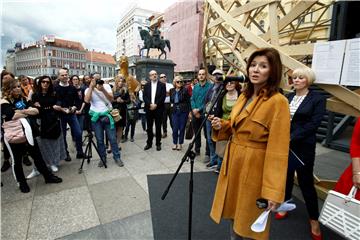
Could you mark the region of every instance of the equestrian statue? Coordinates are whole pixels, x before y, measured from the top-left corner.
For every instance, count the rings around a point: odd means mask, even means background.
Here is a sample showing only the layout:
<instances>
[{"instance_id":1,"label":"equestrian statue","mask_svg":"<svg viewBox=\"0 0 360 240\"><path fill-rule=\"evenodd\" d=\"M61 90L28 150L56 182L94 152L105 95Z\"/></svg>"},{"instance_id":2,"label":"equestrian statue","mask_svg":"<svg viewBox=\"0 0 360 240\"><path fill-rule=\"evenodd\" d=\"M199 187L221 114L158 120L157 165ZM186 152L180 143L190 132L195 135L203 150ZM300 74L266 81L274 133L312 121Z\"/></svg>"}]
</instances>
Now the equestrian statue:
<instances>
[{"instance_id":1,"label":"equestrian statue","mask_svg":"<svg viewBox=\"0 0 360 240\"><path fill-rule=\"evenodd\" d=\"M170 44L170 41L161 37L160 36L161 33L157 26L156 26L152 33L152 35L150 35L149 31L144 29L140 30L140 34L141 38L144 42L144 46L140 49L139 54L141 57L142 50L147 49L147 54L146 56L148 59L149 55L149 51L151 48L155 48L161 51L161 53L158 58L160 59L160 57L164 54L166 60L166 54L165 47L167 47L170 53L171 49Z\"/></svg>"}]
</instances>

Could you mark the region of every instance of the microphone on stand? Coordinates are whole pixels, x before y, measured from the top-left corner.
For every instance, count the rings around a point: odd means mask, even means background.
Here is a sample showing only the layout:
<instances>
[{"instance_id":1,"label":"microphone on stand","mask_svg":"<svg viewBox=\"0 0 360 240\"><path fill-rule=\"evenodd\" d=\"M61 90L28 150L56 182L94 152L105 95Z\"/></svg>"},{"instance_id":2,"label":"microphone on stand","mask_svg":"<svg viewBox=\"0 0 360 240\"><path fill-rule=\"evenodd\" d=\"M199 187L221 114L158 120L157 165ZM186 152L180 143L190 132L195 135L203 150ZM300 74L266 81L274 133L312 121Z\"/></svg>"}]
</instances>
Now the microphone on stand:
<instances>
[{"instance_id":1,"label":"microphone on stand","mask_svg":"<svg viewBox=\"0 0 360 240\"><path fill-rule=\"evenodd\" d=\"M223 81L224 83L225 84L229 82L234 81L242 83L245 81L245 77L243 76L230 76L218 75L216 76L215 76L218 81Z\"/></svg>"}]
</instances>

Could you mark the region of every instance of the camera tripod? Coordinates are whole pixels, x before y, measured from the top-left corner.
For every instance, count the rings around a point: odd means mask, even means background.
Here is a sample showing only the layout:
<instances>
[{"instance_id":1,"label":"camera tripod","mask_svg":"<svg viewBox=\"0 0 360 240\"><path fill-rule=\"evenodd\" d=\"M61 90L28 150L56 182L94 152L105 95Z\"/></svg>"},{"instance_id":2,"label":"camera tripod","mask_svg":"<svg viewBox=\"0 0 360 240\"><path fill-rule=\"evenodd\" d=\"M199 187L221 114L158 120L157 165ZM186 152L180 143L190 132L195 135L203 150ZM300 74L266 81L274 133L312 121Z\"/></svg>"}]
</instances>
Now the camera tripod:
<instances>
[{"instance_id":1,"label":"camera tripod","mask_svg":"<svg viewBox=\"0 0 360 240\"><path fill-rule=\"evenodd\" d=\"M87 144L85 150L83 159L80 167L78 171L78 172L80 175L83 171L83 166L85 159L87 159L87 163L90 163L90 159L92 158L92 147L93 145L95 149L103 164L106 169L107 167L106 163L99 153L99 151L93 139L93 134L91 130L88 130L87 134L83 142L86 142L87 140Z\"/></svg>"}]
</instances>

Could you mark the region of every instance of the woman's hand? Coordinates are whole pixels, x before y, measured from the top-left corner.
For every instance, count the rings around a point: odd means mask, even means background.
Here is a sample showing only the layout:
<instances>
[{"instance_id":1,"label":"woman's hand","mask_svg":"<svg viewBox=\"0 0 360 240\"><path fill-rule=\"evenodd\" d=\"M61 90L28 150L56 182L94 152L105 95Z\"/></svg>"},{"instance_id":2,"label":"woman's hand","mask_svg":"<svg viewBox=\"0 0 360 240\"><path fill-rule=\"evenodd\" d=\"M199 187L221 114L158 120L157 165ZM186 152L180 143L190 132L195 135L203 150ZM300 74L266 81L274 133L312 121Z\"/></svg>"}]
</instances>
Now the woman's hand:
<instances>
[{"instance_id":1,"label":"woman's hand","mask_svg":"<svg viewBox=\"0 0 360 240\"><path fill-rule=\"evenodd\" d=\"M218 117L214 117L212 121L211 122L212 128L214 128L216 130L220 130L222 126L221 125L221 119Z\"/></svg>"},{"instance_id":2,"label":"woman's hand","mask_svg":"<svg viewBox=\"0 0 360 240\"><path fill-rule=\"evenodd\" d=\"M268 200L268 206L267 210L271 210L272 212L276 212L275 211L279 206L280 204L270 200Z\"/></svg>"},{"instance_id":3,"label":"woman's hand","mask_svg":"<svg viewBox=\"0 0 360 240\"><path fill-rule=\"evenodd\" d=\"M356 187L360 189L360 175L358 174L355 175L354 173L353 178L353 183Z\"/></svg>"},{"instance_id":4,"label":"woman's hand","mask_svg":"<svg viewBox=\"0 0 360 240\"><path fill-rule=\"evenodd\" d=\"M39 102L35 102L34 105L34 107L41 107Z\"/></svg>"}]
</instances>

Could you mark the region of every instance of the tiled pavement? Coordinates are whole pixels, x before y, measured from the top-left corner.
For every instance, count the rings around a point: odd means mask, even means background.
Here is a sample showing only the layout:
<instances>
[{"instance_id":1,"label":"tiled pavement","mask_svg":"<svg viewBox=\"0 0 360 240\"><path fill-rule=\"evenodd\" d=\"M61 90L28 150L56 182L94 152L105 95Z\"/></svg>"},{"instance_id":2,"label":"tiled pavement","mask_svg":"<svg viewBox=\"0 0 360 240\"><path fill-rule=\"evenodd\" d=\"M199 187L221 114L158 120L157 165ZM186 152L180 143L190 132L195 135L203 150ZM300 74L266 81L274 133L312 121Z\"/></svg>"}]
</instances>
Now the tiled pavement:
<instances>
[{"instance_id":1,"label":"tiled pavement","mask_svg":"<svg viewBox=\"0 0 360 240\"><path fill-rule=\"evenodd\" d=\"M135 141L122 144L122 156L125 166L121 168L108 158L108 169L97 167L99 158L94 151L90 164L85 163L83 174L77 173L81 162L75 158L70 162L62 162L58 174L64 181L60 184L46 184L41 176L28 181L32 192L25 194L21 193L17 187L10 170L1 175L4 185L1 190L1 239L120 239L153 239L149 198L146 178L148 174L163 174L173 173L177 168L186 149L179 151L172 151L171 135L163 140L162 151L156 151L154 147L147 151L143 150L146 138L138 123ZM337 178L350 160L347 154L324 148L319 145L317 149L317 155L328 156L332 158L331 163L326 156L316 162L315 172L322 178ZM195 171L208 171L202 161L204 152L195 162ZM187 162L180 171L188 172L190 168ZM31 171L32 167L26 167L26 174ZM298 189L293 193L298 196ZM74 151L71 156L75 156Z\"/></svg>"}]
</instances>

